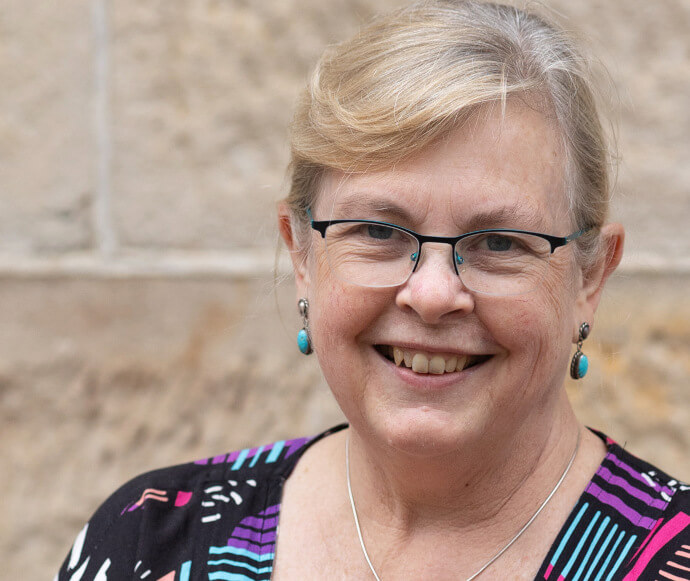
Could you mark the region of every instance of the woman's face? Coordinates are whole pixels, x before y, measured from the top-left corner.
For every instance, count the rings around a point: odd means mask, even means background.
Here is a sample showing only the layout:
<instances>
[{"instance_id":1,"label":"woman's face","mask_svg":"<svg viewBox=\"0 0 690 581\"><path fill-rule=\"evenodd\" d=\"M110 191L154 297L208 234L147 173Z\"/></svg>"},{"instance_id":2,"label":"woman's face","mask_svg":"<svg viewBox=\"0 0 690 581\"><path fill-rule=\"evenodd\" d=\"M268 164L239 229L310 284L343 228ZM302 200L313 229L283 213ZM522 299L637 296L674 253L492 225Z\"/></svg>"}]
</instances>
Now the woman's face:
<instances>
[{"instance_id":1,"label":"woman's face","mask_svg":"<svg viewBox=\"0 0 690 581\"><path fill-rule=\"evenodd\" d=\"M570 355L572 341L579 323L591 317L582 285L582 277L570 246L558 249L551 258L547 274L536 290L521 296L496 297L469 292L453 270L449 245L425 243L419 266L403 286L388 288L367 288L346 283L333 275L326 258L324 240L314 231L306 260L296 259L298 294L309 298L311 339L326 379L347 418L356 429L408 453L443 453L464 439L490 434L515 433L527 422L545 422L563 402L562 386ZM540 113L519 104L509 104L504 120L498 110L477 118L414 158L391 169L351 176L329 174L312 211L314 219L372 219L395 223L426 235L453 236L487 227L512 228L563 236L573 233L564 190L563 153L558 133ZM408 356L441 357L450 367L453 359L477 363L463 370L440 374L421 373L389 359L394 348Z\"/></svg>"}]
</instances>

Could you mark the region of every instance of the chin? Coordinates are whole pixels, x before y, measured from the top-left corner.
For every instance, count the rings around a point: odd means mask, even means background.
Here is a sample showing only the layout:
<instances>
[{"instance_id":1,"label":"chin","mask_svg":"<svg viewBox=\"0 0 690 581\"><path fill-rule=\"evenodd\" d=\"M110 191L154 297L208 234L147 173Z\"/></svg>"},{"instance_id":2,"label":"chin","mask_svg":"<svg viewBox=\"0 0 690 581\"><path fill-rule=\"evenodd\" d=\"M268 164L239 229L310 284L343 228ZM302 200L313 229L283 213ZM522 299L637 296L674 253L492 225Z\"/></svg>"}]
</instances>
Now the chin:
<instances>
[{"instance_id":1,"label":"chin","mask_svg":"<svg viewBox=\"0 0 690 581\"><path fill-rule=\"evenodd\" d=\"M415 408L408 408L389 415L386 419L377 421L374 430L377 437L381 439L384 445L396 451L416 456L432 457L439 456L454 452L466 442L479 436L484 431L468 419L462 420L459 415L436 409L428 405Z\"/></svg>"}]
</instances>

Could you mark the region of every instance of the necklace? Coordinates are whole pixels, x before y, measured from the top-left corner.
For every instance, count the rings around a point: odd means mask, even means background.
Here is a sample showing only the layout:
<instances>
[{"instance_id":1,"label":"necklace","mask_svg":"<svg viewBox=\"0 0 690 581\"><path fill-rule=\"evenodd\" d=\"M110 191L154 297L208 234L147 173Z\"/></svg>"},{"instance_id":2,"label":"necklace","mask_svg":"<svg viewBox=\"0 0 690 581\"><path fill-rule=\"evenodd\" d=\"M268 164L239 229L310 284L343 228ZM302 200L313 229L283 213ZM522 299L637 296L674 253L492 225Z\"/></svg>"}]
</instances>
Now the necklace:
<instances>
[{"instance_id":1,"label":"necklace","mask_svg":"<svg viewBox=\"0 0 690 581\"><path fill-rule=\"evenodd\" d=\"M511 540L495 554L476 572L466 579L466 581L472 581L483 572L507 550L511 547L533 522L548 503L559 488L566 477L574 462L576 456L579 449L581 434L579 429L575 448L564 471L556 484L544 501L530 518ZM346 476L349 499L360 544L361 549L370 570L376 581L381 581L373 566L365 546L358 517L351 486L349 448L349 433L345 443L346 459Z\"/></svg>"}]
</instances>

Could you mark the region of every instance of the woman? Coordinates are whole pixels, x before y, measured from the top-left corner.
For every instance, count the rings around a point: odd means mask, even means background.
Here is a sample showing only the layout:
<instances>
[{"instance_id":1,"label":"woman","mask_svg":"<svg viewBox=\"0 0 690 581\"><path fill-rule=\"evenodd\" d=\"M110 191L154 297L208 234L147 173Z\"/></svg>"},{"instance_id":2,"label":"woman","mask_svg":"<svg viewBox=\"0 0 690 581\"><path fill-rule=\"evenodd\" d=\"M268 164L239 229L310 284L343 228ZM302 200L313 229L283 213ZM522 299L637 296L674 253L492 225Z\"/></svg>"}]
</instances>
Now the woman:
<instances>
[{"instance_id":1,"label":"woman","mask_svg":"<svg viewBox=\"0 0 690 581\"><path fill-rule=\"evenodd\" d=\"M498 4L458 0L420 3L379 19L352 40L325 53L298 108L293 128L291 192L279 209L280 232L292 256L303 323L298 342L303 353L315 352L327 381L349 422L315 438L276 443L140 476L114 494L83 529L59 574L58 579L475 579L690 579L690 494L686 487L577 422L562 386L568 369L575 380L587 373L585 346L604 284L620 261L624 237L621 225L607 223L610 158L584 59L563 32L537 15Z\"/></svg>"}]
</instances>

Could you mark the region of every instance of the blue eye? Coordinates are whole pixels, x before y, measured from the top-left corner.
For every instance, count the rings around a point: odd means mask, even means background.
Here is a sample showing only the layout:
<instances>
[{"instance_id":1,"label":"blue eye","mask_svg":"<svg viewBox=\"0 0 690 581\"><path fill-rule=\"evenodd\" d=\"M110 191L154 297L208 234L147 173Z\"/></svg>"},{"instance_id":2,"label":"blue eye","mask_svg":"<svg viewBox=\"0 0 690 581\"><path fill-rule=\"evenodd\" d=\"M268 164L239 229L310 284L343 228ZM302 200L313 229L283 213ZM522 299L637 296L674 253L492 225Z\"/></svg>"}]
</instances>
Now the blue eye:
<instances>
[{"instance_id":1,"label":"blue eye","mask_svg":"<svg viewBox=\"0 0 690 581\"><path fill-rule=\"evenodd\" d=\"M393 229L385 226L379 225L368 225L367 230L368 235L372 238L380 240L386 240L391 238L393 234Z\"/></svg>"}]
</instances>

